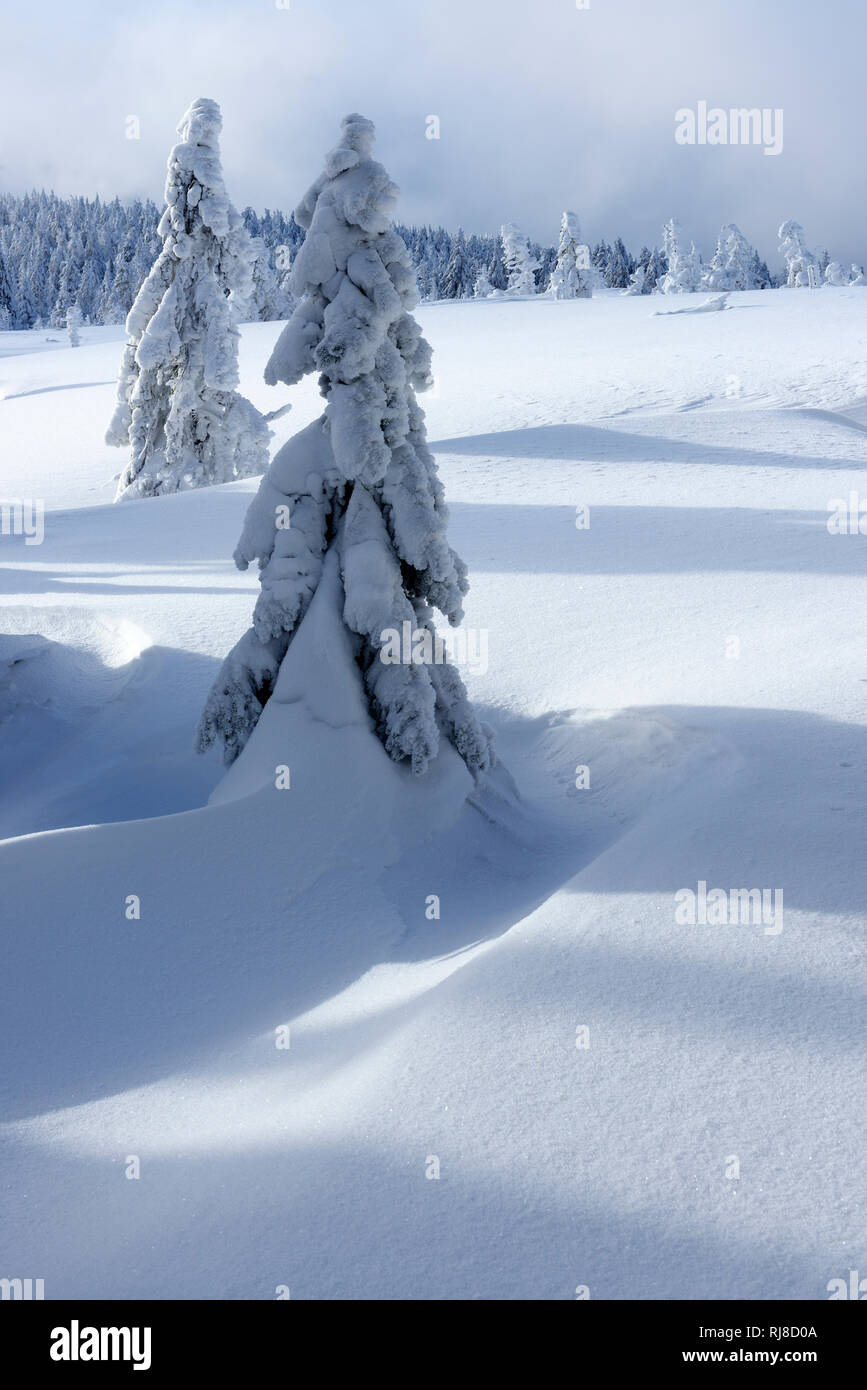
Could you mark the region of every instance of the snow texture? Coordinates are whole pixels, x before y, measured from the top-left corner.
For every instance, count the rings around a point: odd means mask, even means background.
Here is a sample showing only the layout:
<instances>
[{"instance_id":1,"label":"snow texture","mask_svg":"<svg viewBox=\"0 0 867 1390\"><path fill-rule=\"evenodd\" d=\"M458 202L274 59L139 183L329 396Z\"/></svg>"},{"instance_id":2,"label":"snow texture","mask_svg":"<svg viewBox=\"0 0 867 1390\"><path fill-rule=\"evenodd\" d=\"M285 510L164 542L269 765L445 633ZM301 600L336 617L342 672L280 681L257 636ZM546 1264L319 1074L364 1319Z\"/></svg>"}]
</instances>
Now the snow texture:
<instances>
[{"instance_id":1,"label":"snow texture","mask_svg":"<svg viewBox=\"0 0 867 1390\"><path fill-rule=\"evenodd\" d=\"M0 333L0 496L46 499L44 543L0 535L2 1018L0 1186L3 1274L46 1278L46 1299L271 1299L286 1284L294 1300L573 1300L580 1284L596 1299L827 1299L829 1281L865 1269L863 1213L865 834L864 534L828 532L828 501L864 494L864 288L824 286L820 292L732 292L731 312L652 318L647 300L608 293L583 302L499 299L437 303L419 311L443 388L429 403L428 426L451 503L450 537L474 573L465 621L490 633L490 666L466 679L521 793L516 804L494 770L476 785L447 739L424 779L392 761L376 736L344 613L339 551L329 545L316 591L247 750L222 780L218 761L193 756L189 734L224 654L248 625L258 580L230 563L256 480L111 505L111 451L101 439L121 333L84 324L77 350L61 331ZM784 890L784 930L676 922L675 894L699 883ZM239 387L263 410L273 326L242 327ZM323 403L311 376L292 389L291 431L319 421ZM275 788L274 765L291 763L291 790ZM141 1158L141 1181L125 1180L129 1154ZM577 504L589 508L590 527L575 529Z\"/></svg>"}]
</instances>

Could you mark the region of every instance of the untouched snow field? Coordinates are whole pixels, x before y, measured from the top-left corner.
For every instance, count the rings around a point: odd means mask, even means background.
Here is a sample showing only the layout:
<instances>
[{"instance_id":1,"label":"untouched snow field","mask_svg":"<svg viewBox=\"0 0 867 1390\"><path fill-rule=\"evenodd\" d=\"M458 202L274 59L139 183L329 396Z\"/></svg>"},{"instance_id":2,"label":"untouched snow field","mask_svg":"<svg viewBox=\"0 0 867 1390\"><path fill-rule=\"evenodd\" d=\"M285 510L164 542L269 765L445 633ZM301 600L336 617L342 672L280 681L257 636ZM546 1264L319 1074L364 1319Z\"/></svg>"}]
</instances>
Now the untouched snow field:
<instances>
[{"instance_id":1,"label":"untouched snow field","mask_svg":"<svg viewBox=\"0 0 867 1390\"><path fill-rule=\"evenodd\" d=\"M423 403L452 511L450 539L471 569L466 626L487 641L487 660L463 671L475 704L495 730L503 768L473 795L461 762L444 756L426 783L395 774L327 650L299 655L257 730L244 777L192 752L193 729L218 662L249 623L258 581L230 561L256 481L110 506L122 453L105 447L122 331L86 328L75 351L60 332L0 334L0 501L44 500L44 542L0 534L0 858L4 1059L0 1140L0 1275L45 1278L46 1297L271 1299L285 1285L293 1298L570 1299L585 1285L593 1298L826 1298L828 1280L864 1269L864 990L867 536L828 533L829 503L859 491L867 511L867 292L856 288L733 294L724 313L652 316L662 300L603 296L589 302L493 301L425 306L418 315L433 346L437 388ZM321 410L314 384L270 391L260 380L278 325L243 329L241 388L263 411L294 403L274 427L276 446ZM699 886L782 894L782 912L754 925L679 922L676 893ZM291 766L291 790L267 782L277 762Z\"/></svg>"}]
</instances>

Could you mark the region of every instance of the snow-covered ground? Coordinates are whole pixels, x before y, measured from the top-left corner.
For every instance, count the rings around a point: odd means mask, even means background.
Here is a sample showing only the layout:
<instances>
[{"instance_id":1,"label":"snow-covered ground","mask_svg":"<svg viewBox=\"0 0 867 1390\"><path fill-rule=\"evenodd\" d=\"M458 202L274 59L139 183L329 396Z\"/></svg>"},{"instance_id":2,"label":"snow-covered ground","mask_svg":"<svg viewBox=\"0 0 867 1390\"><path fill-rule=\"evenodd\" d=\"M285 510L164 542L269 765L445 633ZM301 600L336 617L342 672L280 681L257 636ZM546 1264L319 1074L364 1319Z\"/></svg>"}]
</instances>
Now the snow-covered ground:
<instances>
[{"instance_id":1,"label":"snow-covered ground","mask_svg":"<svg viewBox=\"0 0 867 1390\"><path fill-rule=\"evenodd\" d=\"M3 1025L0 1275L45 1278L47 1297L270 1298L284 1285L294 1298L573 1298L581 1285L595 1298L825 1298L828 1280L867 1266L863 1234L864 985L867 536L829 533L829 503L867 489L867 292L856 288L733 294L724 313L652 316L662 301L604 295L589 302L493 301L432 305L419 314L435 352L436 391L424 404L452 511L450 539L471 569L466 625L487 640L487 660L464 674L511 776L465 804L464 770L447 759L428 784L394 776L322 652L314 692L288 692L259 759L291 765L290 790L223 783L220 762L192 753L193 729L218 662L248 625L258 583L230 563L254 482L110 506L121 455L101 442L112 404L122 331L86 328L75 351L58 331L0 334L0 501L45 502L43 543L0 535L0 855ZM270 390L260 379L278 327L259 323L243 329L241 389L263 410L294 402L274 428L279 443L321 410L315 384ZM676 893L710 888L781 891L783 914L758 925L687 925L677 920Z\"/></svg>"}]
</instances>

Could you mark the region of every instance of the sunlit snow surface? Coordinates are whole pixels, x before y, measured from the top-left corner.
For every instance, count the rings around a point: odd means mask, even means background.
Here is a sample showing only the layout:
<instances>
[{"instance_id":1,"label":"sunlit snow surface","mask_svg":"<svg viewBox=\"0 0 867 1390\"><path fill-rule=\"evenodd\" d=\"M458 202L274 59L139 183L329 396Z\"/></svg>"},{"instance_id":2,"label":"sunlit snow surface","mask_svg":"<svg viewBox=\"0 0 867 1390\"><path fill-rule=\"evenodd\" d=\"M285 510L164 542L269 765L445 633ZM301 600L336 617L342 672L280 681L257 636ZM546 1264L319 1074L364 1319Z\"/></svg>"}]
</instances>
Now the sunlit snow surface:
<instances>
[{"instance_id":1,"label":"sunlit snow surface","mask_svg":"<svg viewBox=\"0 0 867 1390\"><path fill-rule=\"evenodd\" d=\"M827 1281L864 1266L863 1191L867 536L829 534L829 503L860 491L867 511L867 290L732 294L723 313L652 317L665 301L605 295L588 302L502 301L428 306L419 315L434 348L437 387L424 403L451 510L451 540L471 569L466 625L487 635L488 668L463 673L507 768L470 797L463 764L446 756L424 784L392 766L369 732L357 694L302 649L242 775L192 753L193 728L218 662L249 623L258 581L230 561L255 482L110 506L121 455L103 444L121 345L120 329L85 329L75 351L58 331L0 334L0 501L44 501L45 542L0 535L0 820L2 1072L0 1274L45 1279L46 1297L271 1298L285 1284L294 1298L572 1298L581 1284L596 1298L825 1298ZM784 927L678 924L675 893L707 887L783 890ZM274 427L276 445L320 412L315 384L271 390L260 379L278 327L259 323L243 330L241 388L263 411L294 403ZM291 789L279 792L265 777L278 762L291 766Z\"/></svg>"}]
</instances>

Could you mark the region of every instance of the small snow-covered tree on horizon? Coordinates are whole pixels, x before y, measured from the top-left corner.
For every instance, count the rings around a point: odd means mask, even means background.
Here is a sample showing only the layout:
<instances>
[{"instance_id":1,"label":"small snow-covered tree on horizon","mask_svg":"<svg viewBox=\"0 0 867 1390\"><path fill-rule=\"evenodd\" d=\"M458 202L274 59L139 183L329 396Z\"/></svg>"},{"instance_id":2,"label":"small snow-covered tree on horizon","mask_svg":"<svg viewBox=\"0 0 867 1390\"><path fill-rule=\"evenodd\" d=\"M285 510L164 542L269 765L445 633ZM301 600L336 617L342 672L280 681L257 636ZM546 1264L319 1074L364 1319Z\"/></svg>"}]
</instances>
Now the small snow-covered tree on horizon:
<instances>
[{"instance_id":1,"label":"small snow-covered tree on horizon","mask_svg":"<svg viewBox=\"0 0 867 1390\"><path fill-rule=\"evenodd\" d=\"M488 298L493 294L494 290L490 277L488 268L483 267L475 279L473 292L474 298L479 299Z\"/></svg>"},{"instance_id":2,"label":"small snow-covered tree on horizon","mask_svg":"<svg viewBox=\"0 0 867 1390\"><path fill-rule=\"evenodd\" d=\"M826 285L839 287L849 286L852 281L852 276L839 261L830 261L825 270L824 277L824 282Z\"/></svg>"},{"instance_id":3,"label":"small snow-covered tree on horizon","mask_svg":"<svg viewBox=\"0 0 867 1390\"><path fill-rule=\"evenodd\" d=\"M711 291L732 291L753 290L761 287L761 280L757 270L758 255L738 227L734 223L724 225L721 229L712 261L702 277L702 288Z\"/></svg>"},{"instance_id":4,"label":"small snow-covered tree on horizon","mask_svg":"<svg viewBox=\"0 0 867 1390\"><path fill-rule=\"evenodd\" d=\"M786 262L787 278L787 287L808 287L810 283L810 269L818 266L817 257L806 247L806 237L803 227L793 219L782 223L778 234L780 242L779 250Z\"/></svg>"},{"instance_id":5,"label":"small snow-covered tree on horizon","mask_svg":"<svg viewBox=\"0 0 867 1390\"><path fill-rule=\"evenodd\" d=\"M535 273L540 267L540 263L532 253L527 236L513 223L509 223L500 228L504 251L504 264L508 279L507 293L511 296L526 296L536 294Z\"/></svg>"},{"instance_id":6,"label":"small snow-covered tree on horizon","mask_svg":"<svg viewBox=\"0 0 867 1390\"><path fill-rule=\"evenodd\" d=\"M647 284L647 271L645 266L639 263L631 275L629 284L621 293L628 296L638 296L650 293Z\"/></svg>"},{"instance_id":7,"label":"small snow-covered tree on horizon","mask_svg":"<svg viewBox=\"0 0 867 1390\"><path fill-rule=\"evenodd\" d=\"M129 447L130 458L119 479L117 498L151 496L220 483L263 472L267 468L269 431L260 413L238 391L238 317L251 298L253 254L249 235L226 194L219 155L220 109L213 100L197 99L177 126L181 139L170 154L166 186L166 207L158 228L164 245L136 298L126 322L128 338L120 372L116 410L105 439L109 444Z\"/></svg>"},{"instance_id":8,"label":"small snow-covered tree on horizon","mask_svg":"<svg viewBox=\"0 0 867 1390\"><path fill-rule=\"evenodd\" d=\"M564 210L561 221L556 262L552 271L547 292L555 299L591 298L592 293L588 269L589 259L589 250L582 240L578 215L568 210Z\"/></svg>"},{"instance_id":9,"label":"small snow-covered tree on horizon","mask_svg":"<svg viewBox=\"0 0 867 1390\"><path fill-rule=\"evenodd\" d=\"M81 312L77 304L73 304L67 311L66 316L66 324L68 335L69 343L71 347L78 347L80 344L80 328L82 324L82 317Z\"/></svg>"},{"instance_id":10,"label":"small snow-covered tree on horizon","mask_svg":"<svg viewBox=\"0 0 867 1390\"><path fill-rule=\"evenodd\" d=\"M664 294L679 294L696 292L700 288L702 275L701 259L693 242L687 252L681 246L681 237L682 229L675 219L671 219L663 228L663 252L667 260L668 270L659 286L660 292Z\"/></svg>"},{"instance_id":11,"label":"small snow-covered tree on horizon","mask_svg":"<svg viewBox=\"0 0 867 1390\"><path fill-rule=\"evenodd\" d=\"M258 560L261 586L251 627L227 657L208 698L197 733L200 751L221 740L227 764L242 752L272 694L284 660L291 661L294 638L317 616L313 598L339 584L338 620L347 633L377 733L389 756L423 775L446 737L475 775L494 765L489 733L476 718L457 669L446 660L432 623L435 608L457 627L468 586L465 566L447 543L445 499L415 393L431 385L431 351L410 311L418 301L408 249L391 222L397 190L383 167L372 159L374 126L355 113L343 119L341 140L294 214L308 233L292 267L292 288L300 300L265 369L266 382L293 384L315 371L327 404L323 415L288 441L275 457L249 509L234 561L242 570ZM413 633L413 659L393 660L390 633Z\"/></svg>"}]
</instances>

